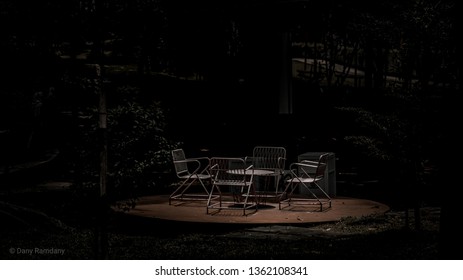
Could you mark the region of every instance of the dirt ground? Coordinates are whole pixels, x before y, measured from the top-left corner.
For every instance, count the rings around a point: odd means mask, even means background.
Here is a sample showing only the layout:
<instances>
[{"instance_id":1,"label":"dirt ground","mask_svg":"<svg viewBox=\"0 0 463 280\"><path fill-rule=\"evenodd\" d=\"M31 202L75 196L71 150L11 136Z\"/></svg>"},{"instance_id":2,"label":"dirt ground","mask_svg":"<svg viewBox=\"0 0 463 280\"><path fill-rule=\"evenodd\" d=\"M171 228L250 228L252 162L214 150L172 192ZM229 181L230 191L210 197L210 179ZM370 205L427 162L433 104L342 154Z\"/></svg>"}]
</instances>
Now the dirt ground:
<instances>
[{"instance_id":1,"label":"dirt ground","mask_svg":"<svg viewBox=\"0 0 463 280\"><path fill-rule=\"evenodd\" d=\"M408 213L404 211L395 211L357 218L345 218L337 222L323 223L307 226L275 225L269 226L213 227L205 225L180 224L169 222L158 222L118 212L110 212L105 223L99 223L95 217L85 213L85 204L74 210L77 214L69 210L59 212L41 207L44 211L35 210L3 202L0 209L4 225L1 229L0 259L96 259L100 258L115 259L285 259L319 259L323 260L340 259L356 260L371 259L438 259L439 223L440 209L436 207L424 207L420 209L420 217L419 229L415 223L413 210ZM40 249L36 253L26 254L24 249L36 249ZM49 251L41 250L50 248L61 250ZM76 214L79 219L71 217Z\"/></svg>"}]
</instances>

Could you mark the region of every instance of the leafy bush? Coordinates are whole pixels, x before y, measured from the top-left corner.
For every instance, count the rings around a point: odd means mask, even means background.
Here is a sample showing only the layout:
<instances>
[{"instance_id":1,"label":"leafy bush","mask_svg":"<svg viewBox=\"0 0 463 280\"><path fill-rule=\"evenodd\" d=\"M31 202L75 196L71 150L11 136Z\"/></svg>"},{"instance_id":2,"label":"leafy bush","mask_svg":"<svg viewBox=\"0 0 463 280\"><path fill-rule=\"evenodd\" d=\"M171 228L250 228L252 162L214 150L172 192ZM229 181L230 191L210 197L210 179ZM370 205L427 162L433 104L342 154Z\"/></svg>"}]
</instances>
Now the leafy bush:
<instances>
[{"instance_id":1,"label":"leafy bush","mask_svg":"<svg viewBox=\"0 0 463 280\"><path fill-rule=\"evenodd\" d=\"M121 195L135 196L137 190L157 187L162 188L156 184L165 184L164 177L170 173L171 164L170 159L170 151L178 146L178 143L171 142L164 131L166 124L164 113L162 108L159 102L152 101L145 105L129 97L125 102L121 102L114 107L108 110L108 148L109 176L112 187ZM137 88L126 87L119 90L125 91L130 96Z\"/></svg>"},{"instance_id":2,"label":"leafy bush","mask_svg":"<svg viewBox=\"0 0 463 280\"><path fill-rule=\"evenodd\" d=\"M132 206L137 197L142 193L153 192L161 192L163 187L169 185L171 171L170 152L180 144L172 141L165 132L166 122L164 112L160 103L154 100L141 102L139 96L139 89L135 87L124 86L116 88L111 94L112 99L119 99L112 105L108 103L107 116L107 151L108 155L107 192L110 200L116 200L127 199ZM81 172L80 182L85 189L98 189L99 179L100 161L99 157L102 135L99 135L98 122L98 111L94 108L89 107L79 114L87 116L81 130L82 143L77 146L81 166L76 170Z\"/></svg>"}]
</instances>

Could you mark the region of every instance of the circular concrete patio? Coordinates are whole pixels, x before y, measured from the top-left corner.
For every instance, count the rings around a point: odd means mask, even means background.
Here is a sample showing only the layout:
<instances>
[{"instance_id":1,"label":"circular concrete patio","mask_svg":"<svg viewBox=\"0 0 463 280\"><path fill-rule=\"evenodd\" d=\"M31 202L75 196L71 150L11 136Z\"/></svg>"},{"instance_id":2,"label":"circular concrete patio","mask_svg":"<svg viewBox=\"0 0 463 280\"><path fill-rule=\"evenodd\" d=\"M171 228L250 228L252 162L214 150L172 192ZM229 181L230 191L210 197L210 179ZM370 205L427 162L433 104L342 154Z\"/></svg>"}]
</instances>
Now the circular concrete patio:
<instances>
[{"instance_id":1,"label":"circular concrete patio","mask_svg":"<svg viewBox=\"0 0 463 280\"><path fill-rule=\"evenodd\" d=\"M258 212L248 211L247 215L243 215L243 211L239 209L233 210L223 210L216 212L206 214L206 201L175 201L169 206L168 195L158 195L152 196L141 197L134 208L127 212L128 215L132 215L160 220L182 222L211 223L260 225L291 224L304 224L339 221L343 218L350 217L359 217L377 214L383 214L391 209L386 205L375 201L370 200L346 197L337 197L332 199L332 204L331 208L324 208L321 212L319 207L289 207L279 211L278 203L269 203L259 206Z\"/></svg>"}]
</instances>

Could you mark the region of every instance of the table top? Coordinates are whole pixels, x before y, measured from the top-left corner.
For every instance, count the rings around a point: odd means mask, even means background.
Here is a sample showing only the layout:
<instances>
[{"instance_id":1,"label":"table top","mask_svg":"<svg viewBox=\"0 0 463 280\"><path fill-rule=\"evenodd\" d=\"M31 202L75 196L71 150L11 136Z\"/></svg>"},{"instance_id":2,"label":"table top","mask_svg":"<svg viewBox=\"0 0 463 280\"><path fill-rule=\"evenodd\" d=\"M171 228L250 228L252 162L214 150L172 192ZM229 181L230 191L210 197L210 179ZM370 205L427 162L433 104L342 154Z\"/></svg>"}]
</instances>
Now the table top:
<instances>
[{"instance_id":1,"label":"table top","mask_svg":"<svg viewBox=\"0 0 463 280\"><path fill-rule=\"evenodd\" d=\"M246 171L245 169L245 174L249 174L250 175L252 174L258 176L274 175L278 174L276 172L272 170L258 169L247 169ZM238 174L242 174L243 170L244 169L236 169L227 171L229 173Z\"/></svg>"}]
</instances>

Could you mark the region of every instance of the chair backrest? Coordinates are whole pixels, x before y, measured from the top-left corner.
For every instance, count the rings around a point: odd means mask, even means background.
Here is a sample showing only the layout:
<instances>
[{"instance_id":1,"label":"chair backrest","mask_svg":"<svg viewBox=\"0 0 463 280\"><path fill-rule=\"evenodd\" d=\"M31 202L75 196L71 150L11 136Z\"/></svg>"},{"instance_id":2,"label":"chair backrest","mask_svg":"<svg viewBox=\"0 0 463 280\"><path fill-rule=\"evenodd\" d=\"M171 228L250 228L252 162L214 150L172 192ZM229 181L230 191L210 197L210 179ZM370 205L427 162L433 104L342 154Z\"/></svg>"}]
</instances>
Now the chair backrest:
<instances>
[{"instance_id":1,"label":"chair backrest","mask_svg":"<svg viewBox=\"0 0 463 280\"><path fill-rule=\"evenodd\" d=\"M185 154L183 149L174 149L176 150L172 150L172 159L174 164L175 170L177 175L188 174L189 172L187 164L185 161L186 159Z\"/></svg>"},{"instance_id":2,"label":"chair backrest","mask_svg":"<svg viewBox=\"0 0 463 280\"><path fill-rule=\"evenodd\" d=\"M212 177L213 183L220 185L229 185L242 184L246 182L246 178L251 176L246 176L245 171L246 167L245 160L241 158L219 157L212 157L210 161L210 173Z\"/></svg>"},{"instance_id":3,"label":"chair backrest","mask_svg":"<svg viewBox=\"0 0 463 280\"><path fill-rule=\"evenodd\" d=\"M327 162L329 154L327 153L320 155L315 173L315 179L318 180L323 179L324 175L325 175L325 171L327 167Z\"/></svg>"},{"instance_id":4,"label":"chair backrest","mask_svg":"<svg viewBox=\"0 0 463 280\"><path fill-rule=\"evenodd\" d=\"M295 176L302 177L308 177L313 178L317 181L323 179L325 175L325 170L326 172L328 158L329 154L325 153L320 155L318 161L316 162L312 161L308 162L309 161L303 161L299 163L293 163L292 166L297 166L297 173L294 173Z\"/></svg>"},{"instance_id":5,"label":"chair backrest","mask_svg":"<svg viewBox=\"0 0 463 280\"><path fill-rule=\"evenodd\" d=\"M257 169L271 169L275 170L276 169L283 170L285 167L286 155L286 151L284 147L261 146L257 146L253 148L252 165Z\"/></svg>"}]
</instances>

